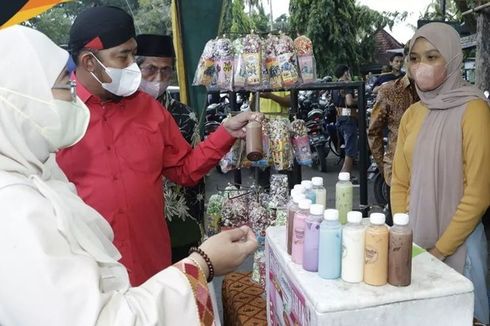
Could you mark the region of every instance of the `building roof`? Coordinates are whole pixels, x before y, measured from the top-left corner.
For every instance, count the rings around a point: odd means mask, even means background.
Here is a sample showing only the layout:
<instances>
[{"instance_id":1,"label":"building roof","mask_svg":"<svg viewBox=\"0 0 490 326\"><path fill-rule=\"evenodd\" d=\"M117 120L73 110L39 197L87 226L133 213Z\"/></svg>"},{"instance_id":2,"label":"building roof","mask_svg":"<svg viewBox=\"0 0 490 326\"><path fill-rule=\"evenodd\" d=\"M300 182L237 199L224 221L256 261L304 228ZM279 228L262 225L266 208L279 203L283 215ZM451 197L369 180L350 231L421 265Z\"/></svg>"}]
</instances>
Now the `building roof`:
<instances>
[{"instance_id":1,"label":"building roof","mask_svg":"<svg viewBox=\"0 0 490 326\"><path fill-rule=\"evenodd\" d=\"M404 47L404 45L398 41L389 33L383 29L381 29L376 32L374 36L375 42L375 63L383 65L388 64L390 56L394 53L388 52L388 50L400 49Z\"/></svg>"},{"instance_id":2,"label":"building roof","mask_svg":"<svg viewBox=\"0 0 490 326\"><path fill-rule=\"evenodd\" d=\"M383 29L379 29L374 35L375 49L374 60L371 64L361 67L361 71L364 73L370 72L380 73L382 66L388 64L391 56L394 52L398 52L403 49L404 45L398 41L389 33Z\"/></svg>"}]
</instances>

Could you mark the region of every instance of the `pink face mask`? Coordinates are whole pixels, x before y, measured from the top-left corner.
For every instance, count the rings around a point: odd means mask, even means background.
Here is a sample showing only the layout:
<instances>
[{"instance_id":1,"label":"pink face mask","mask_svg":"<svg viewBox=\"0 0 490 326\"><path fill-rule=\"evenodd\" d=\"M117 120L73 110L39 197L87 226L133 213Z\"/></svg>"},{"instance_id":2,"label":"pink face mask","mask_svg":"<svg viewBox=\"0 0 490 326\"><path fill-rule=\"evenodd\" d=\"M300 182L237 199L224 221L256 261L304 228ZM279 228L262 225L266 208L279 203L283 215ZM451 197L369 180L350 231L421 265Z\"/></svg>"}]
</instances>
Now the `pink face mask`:
<instances>
[{"instance_id":1,"label":"pink face mask","mask_svg":"<svg viewBox=\"0 0 490 326\"><path fill-rule=\"evenodd\" d=\"M415 81L420 90L425 91L430 91L435 89L441 85L447 76L446 65L431 65L423 63L419 63L411 66L410 71L411 76Z\"/></svg>"}]
</instances>

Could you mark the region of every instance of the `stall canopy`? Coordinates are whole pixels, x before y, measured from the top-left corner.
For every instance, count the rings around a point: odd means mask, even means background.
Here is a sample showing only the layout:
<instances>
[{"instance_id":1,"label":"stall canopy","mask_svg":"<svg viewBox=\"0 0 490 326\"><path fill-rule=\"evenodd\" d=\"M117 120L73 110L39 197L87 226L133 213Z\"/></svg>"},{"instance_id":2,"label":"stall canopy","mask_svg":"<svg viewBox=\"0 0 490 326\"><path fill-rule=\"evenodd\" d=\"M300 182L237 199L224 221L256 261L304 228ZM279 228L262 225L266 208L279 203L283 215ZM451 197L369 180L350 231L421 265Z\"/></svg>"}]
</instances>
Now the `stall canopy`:
<instances>
[{"instance_id":1,"label":"stall canopy","mask_svg":"<svg viewBox=\"0 0 490 326\"><path fill-rule=\"evenodd\" d=\"M56 5L62 2L66 2L70 0L9 0L7 1L2 1L0 8L0 28L4 28L16 24L18 24L42 13L46 11Z\"/></svg>"},{"instance_id":2,"label":"stall canopy","mask_svg":"<svg viewBox=\"0 0 490 326\"><path fill-rule=\"evenodd\" d=\"M180 95L181 101L189 105L201 114L204 110L206 101L206 89L201 86L192 86L193 79L195 70L198 64L201 53L207 41L217 36L222 10L223 0L174 0L172 3L172 23L174 46L176 50L177 62L177 71L179 79Z\"/></svg>"}]
</instances>

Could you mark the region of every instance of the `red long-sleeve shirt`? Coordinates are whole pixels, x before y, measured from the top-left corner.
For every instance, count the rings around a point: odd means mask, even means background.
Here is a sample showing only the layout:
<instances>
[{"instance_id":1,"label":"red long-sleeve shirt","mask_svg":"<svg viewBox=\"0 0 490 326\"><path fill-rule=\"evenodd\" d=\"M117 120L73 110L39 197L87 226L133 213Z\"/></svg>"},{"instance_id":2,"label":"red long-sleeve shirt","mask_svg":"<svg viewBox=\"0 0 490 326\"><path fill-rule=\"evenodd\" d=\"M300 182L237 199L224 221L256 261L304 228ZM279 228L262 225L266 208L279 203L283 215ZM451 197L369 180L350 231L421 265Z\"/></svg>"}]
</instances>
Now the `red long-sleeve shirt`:
<instances>
[{"instance_id":1,"label":"red long-sleeve shirt","mask_svg":"<svg viewBox=\"0 0 490 326\"><path fill-rule=\"evenodd\" d=\"M114 243L122 255L121 263L127 267L132 285L136 287L161 270L171 265L171 245L164 214L164 199L162 189L162 175L177 183L188 186L197 182L209 171L230 148L235 140L222 126L193 150L182 136L176 123L168 111L146 93L138 92L117 102L102 102L79 83L77 87L78 95L90 109L91 115L88 131L82 140L72 147L57 152L57 162L70 180L76 185L79 195L109 221L115 233Z\"/></svg>"}]
</instances>

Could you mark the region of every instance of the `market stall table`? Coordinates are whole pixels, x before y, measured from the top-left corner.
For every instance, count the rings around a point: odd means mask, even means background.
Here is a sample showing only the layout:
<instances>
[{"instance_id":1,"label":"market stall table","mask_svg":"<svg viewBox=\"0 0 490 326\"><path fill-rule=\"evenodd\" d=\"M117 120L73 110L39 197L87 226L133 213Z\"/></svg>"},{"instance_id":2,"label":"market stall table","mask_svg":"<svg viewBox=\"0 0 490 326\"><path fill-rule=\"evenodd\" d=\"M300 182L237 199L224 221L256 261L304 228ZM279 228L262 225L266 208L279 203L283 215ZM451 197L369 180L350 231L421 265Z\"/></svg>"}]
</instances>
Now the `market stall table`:
<instances>
[{"instance_id":1,"label":"market stall table","mask_svg":"<svg viewBox=\"0 0 490 326\"><path fill-rule=\"evenodd\" d=\"M412 268L412 284L407 287L396 287L389 285L377 287L367 285L363 283L351 284L340 279L334 280L325 280L319 277L318 273L306 272L300 265L294 264L286 251L286 227L271 227L267 229L266 248L267 277L266 281L268 325L336 325L341 326L356 325L395 325L399 326L408 325L426 326L441 325L472 325L473 313L473 286L470 281L422 249L413 259Z\"/></svg>"}]
</instances>

